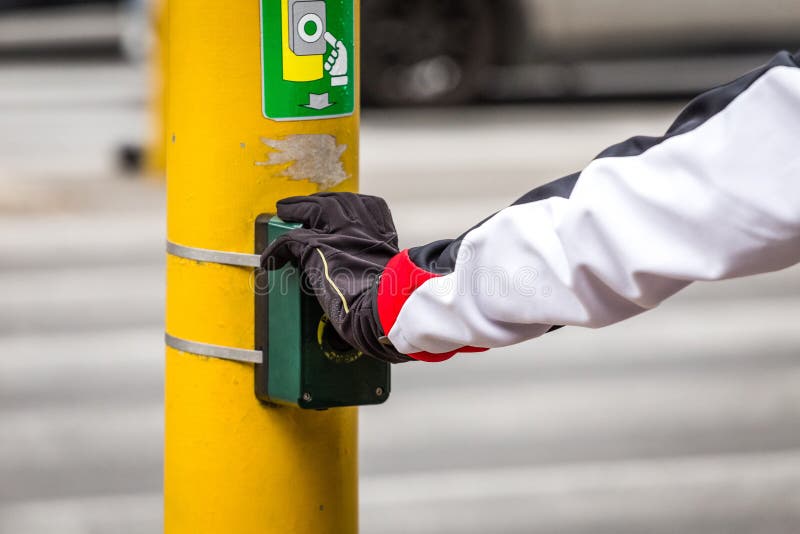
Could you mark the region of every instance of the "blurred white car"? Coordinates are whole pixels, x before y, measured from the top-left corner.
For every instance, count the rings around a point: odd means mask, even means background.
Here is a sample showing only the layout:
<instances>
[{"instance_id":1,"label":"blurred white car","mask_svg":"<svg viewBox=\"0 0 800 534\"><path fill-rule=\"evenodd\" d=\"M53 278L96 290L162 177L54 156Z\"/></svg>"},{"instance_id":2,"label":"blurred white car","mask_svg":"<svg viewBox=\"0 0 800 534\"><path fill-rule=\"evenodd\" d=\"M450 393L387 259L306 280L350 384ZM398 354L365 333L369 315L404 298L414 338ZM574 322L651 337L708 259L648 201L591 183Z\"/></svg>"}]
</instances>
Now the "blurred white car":
<instances>
[{"instance_id":1,"label":"blurred white car","mask_svg":"<svg viewBox=\"0 0 800 534\"><path fill-rule=\"evenodd\" d=\"M104 55L117 57L121 54L132 59L140 59L145 55L152 38L147 11L147 0L0 0L0 57L25 59L82 56L96 57Z\"/></svg>"},{"instance_id":2,"label":"blurred white car","mask_svg":"<svg viewBox=\"0 0 800 534\"><path fill-rule=\"evenodd\" d=\"M800 0L362 0L363 70L363 91L368 101L385 105L465 102L481 96L493 98L562 95L664 93L696 90L726 79L757 63L778 49L800 47Z\"/></svg>"}]
</instances>

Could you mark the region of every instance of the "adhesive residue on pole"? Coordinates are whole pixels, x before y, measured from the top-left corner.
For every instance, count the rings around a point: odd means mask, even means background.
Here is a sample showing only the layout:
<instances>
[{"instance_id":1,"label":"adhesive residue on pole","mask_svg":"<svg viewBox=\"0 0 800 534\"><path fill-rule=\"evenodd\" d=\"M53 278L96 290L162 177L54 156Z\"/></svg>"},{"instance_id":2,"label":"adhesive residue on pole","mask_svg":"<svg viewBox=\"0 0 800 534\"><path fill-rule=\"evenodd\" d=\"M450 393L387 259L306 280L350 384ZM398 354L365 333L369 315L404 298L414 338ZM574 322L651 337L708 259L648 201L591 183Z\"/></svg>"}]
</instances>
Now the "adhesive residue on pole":
<instances>
[{"instance_id":1,"label":"adhesive residue on pole","mask_svg":"<svg viewBox=\"0 0 800 534\"><path fill-rule=\"evenodd\" d=\"M264 117L275 120L298 120L332 118L351 115L355 108L354 7L353 0L261 0L262 95Z\"/></svg>"},{"instance_id":2,"label":"adhesive residue on pole","mask_svg":"<svg viewBox=\"0 0 800 534\"><path fill-rule=\"evenodd\" d=\"M320 191L324 191L339 184L348 178L341 158L348 146L338 143L334 136L326 134L299 134L289 136L284 139L272 139L262 138L261 141L272 149L268 156L268 160L255 162L257 166L284 165L288 164L279 175L295 180L307 180L318 185Z\"/></svg>"}]
</instances>

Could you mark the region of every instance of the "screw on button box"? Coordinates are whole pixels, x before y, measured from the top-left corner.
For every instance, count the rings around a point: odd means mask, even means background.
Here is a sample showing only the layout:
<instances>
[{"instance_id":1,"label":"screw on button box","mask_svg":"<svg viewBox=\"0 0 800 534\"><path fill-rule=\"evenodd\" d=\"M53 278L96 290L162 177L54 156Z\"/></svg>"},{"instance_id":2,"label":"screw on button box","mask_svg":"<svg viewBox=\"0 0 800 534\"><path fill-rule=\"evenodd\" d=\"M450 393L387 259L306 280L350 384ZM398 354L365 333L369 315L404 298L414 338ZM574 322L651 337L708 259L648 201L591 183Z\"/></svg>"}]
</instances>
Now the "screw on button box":
<instances>
[{"instance_id":1,"label":"screw on button box","mask_svg":"<svg viewBox=\"0 0 800 534\"><path fill-rule=\"evenodd\" d=\"M338 407L380 404L386 401L390 392L390 364L360 353L343 341L330 324L314 295L303 291L303 275L297 268L289 265L274 271L258 271L255 301L255 348L263 351L263 363L255 367L255 391L258 398L265 402L297 406L307 409L324 409ZM256 251L261 253L272 240L301 225L285 222L274 216L262 215L256 221Z\"/></svg>"}]
</instances>

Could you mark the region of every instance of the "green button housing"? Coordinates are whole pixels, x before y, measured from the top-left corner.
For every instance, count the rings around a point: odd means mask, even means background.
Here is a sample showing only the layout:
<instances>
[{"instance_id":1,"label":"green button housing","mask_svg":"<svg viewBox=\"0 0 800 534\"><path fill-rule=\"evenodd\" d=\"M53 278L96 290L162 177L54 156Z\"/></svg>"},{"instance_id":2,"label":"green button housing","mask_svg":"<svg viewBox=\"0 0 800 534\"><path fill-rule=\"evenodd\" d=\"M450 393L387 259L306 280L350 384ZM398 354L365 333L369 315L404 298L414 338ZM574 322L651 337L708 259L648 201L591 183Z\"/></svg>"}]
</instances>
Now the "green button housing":
<instances>
[{"instance_id":1,"label":"green button housing","mask_svg":"<svg viewBox=\"0 0 800 534\"><path fill-rule=\"evenodd\" d=\"M265 402L297 406L307 409L324 409L338 407L381 404L386 401L390 393L390 364L363 354L346 344L329 323L315 296L302 291L302 274L294 266L286 266L273 272L257 271L255 293L255 348L263 351L263 363L255 367L255 391L258 398ZM301 225L284 222L275 216L263 215L256 220L256 251L260 253L270 241Z\"/></svg>"}]
</instances>

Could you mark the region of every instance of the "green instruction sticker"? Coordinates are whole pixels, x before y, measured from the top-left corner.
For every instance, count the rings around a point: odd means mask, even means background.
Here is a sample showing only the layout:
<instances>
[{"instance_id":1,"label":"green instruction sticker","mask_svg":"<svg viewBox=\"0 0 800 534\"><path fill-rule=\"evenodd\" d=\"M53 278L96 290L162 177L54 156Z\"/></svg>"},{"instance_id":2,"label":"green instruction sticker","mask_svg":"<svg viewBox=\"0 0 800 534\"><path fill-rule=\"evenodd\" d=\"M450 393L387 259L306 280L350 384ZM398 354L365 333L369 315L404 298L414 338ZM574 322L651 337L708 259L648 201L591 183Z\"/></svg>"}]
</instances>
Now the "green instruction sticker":
<instances>
[{"instance_id":1,"label":"green instruction sticker","mask_svg":"<svg viewBox=\"0 0 800 534\"><path fill-rule=\"evenodd\" d=\"M353 114L355 106L354 44L354 15L353 0L261 0L262 77L263 111L265 117L275 120L299 120L337 117Z\"/></svg>"}]
</instances>

